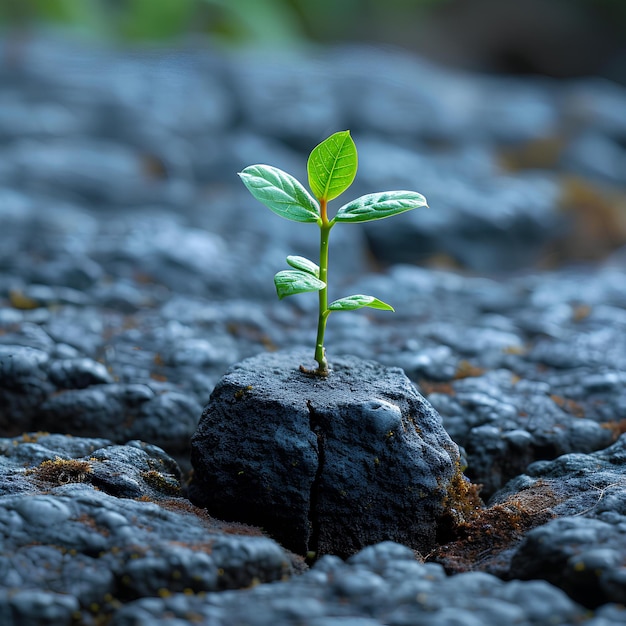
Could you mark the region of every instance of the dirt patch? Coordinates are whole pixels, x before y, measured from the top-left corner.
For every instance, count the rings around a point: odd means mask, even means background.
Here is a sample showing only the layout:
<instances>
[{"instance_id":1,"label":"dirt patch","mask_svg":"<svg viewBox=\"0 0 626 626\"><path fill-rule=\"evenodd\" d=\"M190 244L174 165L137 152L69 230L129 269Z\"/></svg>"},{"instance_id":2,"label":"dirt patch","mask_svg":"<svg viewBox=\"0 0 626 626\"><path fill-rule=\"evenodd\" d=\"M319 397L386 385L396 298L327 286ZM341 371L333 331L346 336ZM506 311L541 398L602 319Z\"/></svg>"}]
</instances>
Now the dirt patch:
<instances>
[{"instance_id":1,"label":"dirt patch","mask_svg":"<svg viewBox=\"0 0 626 626\"><path fill-rule=\"evenodd\" d=\"M441 563L449 574L471 571L484 571L506 578L513 552L529 530L545 523L555 517L551 509L564 498L556 494L548 484L539 483L530 489L521 492L503 502L487 508L474 509L471 515L449 530L450 539L429 554L427 560Z\"/></svg>"}]
</instances>

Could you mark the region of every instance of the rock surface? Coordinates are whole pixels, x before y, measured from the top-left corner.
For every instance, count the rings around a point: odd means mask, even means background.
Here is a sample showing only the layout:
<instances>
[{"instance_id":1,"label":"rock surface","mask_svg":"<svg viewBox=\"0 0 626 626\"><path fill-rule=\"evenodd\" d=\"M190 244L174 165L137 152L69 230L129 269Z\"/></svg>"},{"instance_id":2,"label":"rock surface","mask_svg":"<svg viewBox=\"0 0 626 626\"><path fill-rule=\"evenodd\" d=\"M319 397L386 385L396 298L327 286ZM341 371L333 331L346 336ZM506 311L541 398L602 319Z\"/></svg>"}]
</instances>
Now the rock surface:
<instances>
[{"instance_id":1,"label":"rock surface","mask_svg":"<svg viewBox=\"0 0 626 626\"><path fill-rule=\"evenodd\" d=\"M288 549L300 554L333 554L347 558L363 547L384 540L399 541L425 554L434 548L438 523L454 479L460 474L458 450L443 428L439 416L417 391L402 371L352 357L334 357L328 378L312 377L298 369L311 358L305 351L266 353L234 365L217 384L192 440L193 478L188 490L192 501L220 519L241 521L261 527Z\"/></svg>"},{"instance_id":2,"label":"rock surface","mask_svg":"<svg viewBox=\"0 0 626 626\"><path fill-rule=\"evenodd\" d=\"M19 53L1 38L0 87L0 432L0 504L6 499L0 543L9 547L0 578L0 622L13 625L131 623L200 623L345 624L415 623L552 624L552 615L563 622L609 626L625 622L621 597L623 504L620 437L626 420L626 245L624 148L626 89L594 78L563 82L478 76L441 69L403 52L351 46L303 51L289 58L244 51L239 56L198 44L167 50L97 48L47 36L25 39ZM345 564L326 556L305 576L239 591L215 591L213 569L201 570L198 585L183 589L175 577L194 581L208 535L230 550L224 561L242 584L282 577L285 551L266 537L255 537L253 549L233 524L212 520L184 499L191 437L214 387L230 366L258 353L314 344L315 298L306 295L277 303L271 279L289 253L315 257L317 242L308 227L273 217L250 197L234 174L252 162L272 163L306 180L305 159L313 144L334 130L351 129L359 150L359 171L351 193L406 187L426 193L431 209L372 224L334 228L331 243L332 298L362 291L392 303L397 313L359 312L330 318L327 335L328 355L348 354L402 369L440 415L485 500L500 495L456 528L446 523L429 558L443 564L410 562L405 549L386 548ZM21 512L43 501L45 510L79 515L59 523L65 534L28 522ZM146 578L126 595L116 573L135 568ZM104 555L57 547L71 537L81 549L91 540L105 546ZM1 581L22 581L22 574L34 582L6 590ZM75 584L95 601L88 607L71 589ZM112 531L91 521L114 514ZM512 575L533 578L525 583L506 580ZM399 261L421 261L424 266L390 264ZM46 563L63 576L46 575ZM555 585L575 596L567 600Z\"/></svg>"},{"instance_id":3,"label":"rock surface","mask_svg":"<svg viewBox=\"0 0 626 626\"><path fill-rule=\"evenodd\" d=\"M188 601L179 595L164 599L159 598L138 600L121 609L113 622L116 626L127 626L171 623L171 617L220 626L233 623L259 626L303 624L307 626L372 626L383 624L394 626L428 626L433 624L474 626L513 623L525 626L547 626L553 624L585 623L596 626L593 620L585 622L585 612L561 591L542 581L505 583L493 576L479 572L470 572L449 578L440 565L418 563L408 548L388 541L365 549L344 562L333 556L323 557L309 572L288 582L273 584L271 588L260 586L243 594L226 592Z\"/></svg>"},{"instance_id":4,"label":"rock surface","mask_svg":"<svg viewBox=\"0 0 626 626\"><path fill-rule=\"evenodd\" d=\"M493 497L494 503L517 494L536 494L536 503L541 497L543 509L556 518L530 531L512 557L509 576L523 579L542 578L558 585L587 606L596 607L609 602L626 604L626 566L623 556L626 551L626 435L622 435L612 446L591 454L567 454L553 461L539 461L527 467L527 473L516 478Z\"/></svg>"},{"instance_id":5,"label":"rock surface","mask_svg":"<svg viewBox=\"0 0 626 626\"><path fill-rule=\"evenodd\" d=\"M0 615L7 626L22 624L73 624L78 614L85 624L108 618L125 602L142 597L246 587L255 582L269 582L290 574L295 560L277 544L253 529L235 524L229 526L213 520L182 497L177 463L156 446L138 442L118 447L109 441L32 433L16 439L0 439L0 545Z\"/></svg>"}]
</instances>

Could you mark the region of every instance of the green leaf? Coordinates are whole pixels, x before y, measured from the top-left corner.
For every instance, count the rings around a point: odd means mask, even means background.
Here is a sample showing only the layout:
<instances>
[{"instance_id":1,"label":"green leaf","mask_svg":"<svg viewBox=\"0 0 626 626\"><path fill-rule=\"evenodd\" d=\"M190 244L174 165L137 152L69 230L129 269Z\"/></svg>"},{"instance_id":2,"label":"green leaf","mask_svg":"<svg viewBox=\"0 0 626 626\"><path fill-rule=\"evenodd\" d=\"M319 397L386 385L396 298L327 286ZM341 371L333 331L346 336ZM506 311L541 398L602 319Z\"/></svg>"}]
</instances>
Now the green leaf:
<instances>
[{"instance_id":1,"label":"green leaf","mask_svg":"<svg viewBox=\"0 0 626 626\"><path fill-rule=\"evenodd\" d=\"M318 222L320 218L320 209L318 203L296 179L280 169L266 165L259 164L246 167L239 175L244 184L255 198L264 204L271 210L282 217L296 222Z\"/></svg>"},{"instance_id":2,"label":"green leaf","mask_svg":"<svg viewBox=\"0 0 626 626\"><path fill-rule=\"evenodd\" d=\"M289 255L286 260L289 265L294 268L305 272L314 276L318 278L320 269L318 265L308 259L304 257L298 256L293 256Z\"/></svg>"},{"instance_id":3,"label":"green leaf","mask_svg":"<svg viewBox=\"0 0 626 626\"><path fill-rule=\"evenodd\" d=\"M366 222L381 219L402 213L417 208L428 206L425 197L415 191L392 191L375 193L362 196L340 208L333 221L342 222Z\"/></svg>"},{"instance_id":4,"label":"green leaf","mask_svg":"<svg viewBox=\"0 0 626 626\"><path fill-rule=\"evenodd\" d=\"M307 168L309 185L317 199L329 201L338 196L351 185L355 177L358 165L357 150L349 131L341 131L330 136L313 149L308 159Z\"/></svg>"},{"instance_id":5,"label":"green leaf","mask_svg":"<svg viewBox=\"0 0 626 626\"><path fill-rule=\"evenodd\" d=\"M333 302L328 306L328 310L333 311L341 311L354 310L366 307L382 310L394 311L393 307L386 303L372 296L360 294L356 294L339 299Z\"/></svg>"},{"instance_id":6,"label":"green leaf","mask_svg":"<svg viewBox=\"0 0 626 626\"><path fill-rule=\"evenodd\" d=\"M297 270L284 270L277 273L274 278L277 294L281 300L285 297L296 294L305 292L318 291L326 287L325 283L309 273Z\"/></svg>"}]
</instances>

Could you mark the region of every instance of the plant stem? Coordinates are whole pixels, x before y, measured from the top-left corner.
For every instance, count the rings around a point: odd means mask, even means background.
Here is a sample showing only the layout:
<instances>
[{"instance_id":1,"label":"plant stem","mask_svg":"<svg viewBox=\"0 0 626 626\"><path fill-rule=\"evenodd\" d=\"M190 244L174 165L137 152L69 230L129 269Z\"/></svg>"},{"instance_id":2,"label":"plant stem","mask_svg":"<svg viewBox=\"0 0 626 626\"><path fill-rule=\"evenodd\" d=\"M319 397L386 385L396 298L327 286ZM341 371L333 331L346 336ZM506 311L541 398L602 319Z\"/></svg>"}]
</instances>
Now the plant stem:
<instances>
[{"instance_id":1,"label":"plant stem","mask_svg":"<svg viewBox=\"0 0 626 626\"><path fill-rule=\"evenodd\" d=\"M315 359L318 363L318 367L315 373L321 376L328 376L328 363L325 355L324 342L324 337L327 319L330 312L328 309L328 303L327 286L319 291L319 309L318 324L315 353ZM326 200L321 200L320 204L322 224L320 226L320 240L319 279L327 285L328 263L329 235L333 224L328 221L327 216L327 204Z\"/></svg>"}]
</instances>

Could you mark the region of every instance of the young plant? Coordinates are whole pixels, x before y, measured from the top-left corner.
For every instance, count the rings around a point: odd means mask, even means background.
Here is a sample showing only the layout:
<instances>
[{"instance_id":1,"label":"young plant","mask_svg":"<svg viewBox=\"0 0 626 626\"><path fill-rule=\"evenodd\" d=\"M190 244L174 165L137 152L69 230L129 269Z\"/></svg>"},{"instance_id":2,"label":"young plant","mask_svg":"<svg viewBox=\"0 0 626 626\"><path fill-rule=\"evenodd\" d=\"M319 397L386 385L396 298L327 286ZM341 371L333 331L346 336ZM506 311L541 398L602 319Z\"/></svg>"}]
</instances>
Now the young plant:
<instances>
[{"instance_id":1,"label":"young plant","mask_svg":"<svg viewBox=\"0 0 626 626\"><path fill-rule=\"evenodd\" d=\"M324 336L328 317L331 312L355 310L365 307L382 310L395 311L390 305L372 296L360 294L343 297L328 304L328 279L329 233L336 223L360 223L389 217L412 209L427 206L425 198L417 192L404 190L373 193L362 196L340 207L333 218L329 220L327 207L328 202L338 197L352 184L357 171L358 159L356 147L348 131L341 131L332 135L315 147L310 154L307 165L308 181L312 196L297 179L277 168L261 164L248 166L238 174L252 195L281 217L298 222L308 222L317 224L320 230L320 244L319 265L301 256L288 256L286 260L291 269L278 272L274 280L279 299L299 293L315 291L319 292L319 309L317 335L314 357L319 366L313 371L305 370L301 365L301 370L319 376L327 376L329 371L324 345Z\"/></svg>"}]
</instances>

